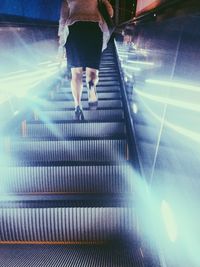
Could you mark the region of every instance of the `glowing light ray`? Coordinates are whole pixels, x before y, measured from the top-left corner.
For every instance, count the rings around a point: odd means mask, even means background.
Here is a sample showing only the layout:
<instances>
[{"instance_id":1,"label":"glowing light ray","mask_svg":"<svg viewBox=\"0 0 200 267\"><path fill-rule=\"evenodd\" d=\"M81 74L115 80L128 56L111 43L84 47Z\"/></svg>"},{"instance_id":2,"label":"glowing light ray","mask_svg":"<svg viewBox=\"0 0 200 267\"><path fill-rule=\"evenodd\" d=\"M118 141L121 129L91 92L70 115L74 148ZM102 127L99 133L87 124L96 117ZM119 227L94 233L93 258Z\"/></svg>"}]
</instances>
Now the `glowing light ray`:
<instances>
[{"instance_id":1,"label":"glowing light ray","mask_svg":"<svg viewBox=\"0 0 200 267\"><path fill-rule=\"evenodd\" d=\"M45 123L52 134L54 136L59 138L63 138L63 135L57 127L56 129L56 124L54 125L49 117L45 114L41 112L40 107L50 103L46 99L35 97L31 97L30 100L28 94L26 97L29 101L30 109L34 112L32 113L36 114L37 120L39 119ZM41 81L37 82L40 83L40 82Z\"/></svg>"},{"instance_id":2,"label":"glowing light ray","mask_svg":"<svg viewBox=\"0 0 200 267\"><path fill-rule=\"evenodd\" d=\"M142 69L138 67L128 66L124 64L122 64L122 68L123 68L135 71L139 71Z\"/></svg>"},{"instance_id":3,"label":"glowing light ray","mask_svg":"<svg viewBox=\"0 0 200 267\"><path fill-rule=\"evenodd\" d=\"M28 78L30 79L19 80L12 82L1 84L3 93L1 97L1 102L4 102L6 99L6 95L8 99L10 96L15 95L18 97L24 97L28 94L28 90L29 90L37 86L43 81L50 77L51 76L56 74L59 70L57 67L54 67L49 70L45 71L45 73L35 76Z\"/></svg>"},{"instance_id":4,"label":"glowing light ray","mask_svg":"<svg viewBox=\"0 0 200 267\"><path fill-rule=\"evenodd\" d=\"M7 76L11 76L10 75L22 73L27 71L27 69L23 69L23 70L14 71L7 73L6 73L2 75L0 75L1 78L3 78Z\"/></svg>"},{"instance_id":5,"label":"glowing light ray","mask_svg":"<svg viewBox=\"0 0 200 267\"><path fill-rule=\"evenodd\" d=\"M38 105L44 105L50 103L47 100L39 98L35 98L32 107L33 112L36 114L37 118L37 120L40 120L45 123L48 128L52 134L53 136L61 138L63 137L63 135L60 131L59 128L56 128L56 124L53 124L52 121L49 116L48 116L39 109ZM35 104L37 103L37 109L35 105Z\"/></svg>"},{"instance_id":6,"label":"glowing light ray","mask_svg":"<svg viewBox=\"0 0 200 267\"><path fill-rule=\"evenodd\" d=\"M128 79L133 79L133 74L131 72L131 74L126 71L124 71L125 77L130 78Z\"/></svg>"},{"instance_id":7,"label":"glowing light ray","mask_svg":"<svg viewBox=\"0 0 200 267\"><path fill-rule=\"evenodd\" d=\"M0 79L0 83L6 82L14 80L23 78L31 76L37 76L37 75L45 73L50 69L50 70L53 69L57 68L57 66L51 66L47 68L49 69L48 70L44 69L40 69L32 72L23 73L25 74L15 75L14 76L7 78L8 77L2 78Z\"/></svg>"},{"instance_id":8,"label":"glowing light ray","mask_svg":"<svg viewBox=\"0 0 200 267\"><path fill-rule=\"evenodd\" d=\"M40 120L45 123L46 127L48 128L52 135L52 136L60 138L64 137L63 136L63 135L59 128L55 126L57 125L55 124L53 124L49 117L45 114L41 114L40 111L37 110L37 115L39 119Z\"/></svg>"},{"instance_id":9,"label":"glowing light ray","mask_svg":"<svg viewBox=\"0 0 200 267\"><path fill-rule=\"evenodd\" d=\"M131 63L141 65L148 65L153 66L156 64L152 62L139 61L129 60L125 61L128 63Z\"/></svg>"},{"instance_id":10,"label":"glowing light ray","mask_svg":"<svg viewBox=\"0 0 200 267\"><path fill-rule=\"evenodd\" d=\"M27 51L28 51L29 54L34 56L35 58L35 55L32 50L32 46L31 48L30 46L26 44L25 39L24 39L15 31L13 31L13 33L16 37L16 38L23 48L24 49ZM22 61L22 59L18 57L18 61ZM30 64L31 66L31 63Z\"/></svg>"},{"instance_id":11,"label":"glowing light ray","mask_svg":"<svg viewBox=\"0 0 200 267\"><path fill-rule=\"evenodd\" d=\"M164 123L164 125L175 131L180 134L194 141L199 144L200 144L200 134L189 130L179 126L175 125L174 124L169 122L170 121L165 120ZM147 106L145 102L144 102L141 97L141 102L142 100L143 104L150 114L156 119L160 122L162 121L162 118L153 112L152 109Z\"/></svg>"},{"instance_id":12,"label":"glowing light ray","mask_svg":"<svg viewBox=\"0 0 200 267\"><path fill-rule=\"evenodd\" d=\"M45 65L51 63L51 61L45 61L38 63L38 65Z\"/></svg>"},{"instance_id":13,"label":"glowing light ray","mask_svg":"<svg viewBox=\"0 0 200 267\"><path fill-rule=\"evenodd\" d=\"M57 62L52 62L54 63L50 63L46 66L48 67L55 66L57 66L61 63Z\"/></svg>"},{"instance_id":14,"label":"glowing light ray","mask_svg":"<svg viewBox=\"0 0 200 267\"><path fill-rule=\"evenodd\" d=\"M163 97L150 94L143 92L142 91L138 89L134 89L137 93L139 95L145 98L152 100L156 102L163 103L173 106L189 110L197 112L200 112L200 105L195 104L182 101L171 99Z\"/></svg>"},{"instance_id":15,"label":"glowing light ray","mask_svg":"<svg viewBox=\"0 0 200 267\"><path fill-rule=\"evenodd\" d=\"M41 73L40 75L34 75L29 77L31 78L21 80L21 79L14 81L16 82L5 83L1 84L7 87L7 85L10 86L12 85L16 87L16 85L19 85L24 86L28 84L32 83L39 80L42 80L50 76L55 72L56 72L57 69L52 69L52 70L45 73Z\"/></svg>"},{"instance_id":16,"label":"glowing light ray","mask_svg":"<svg viewBox=\"0 0 200 267\"><path fill-rule=\"evenodd\" d=\"M196 92L200 92L200 87L198 86L197 86L186 84L175 82L165 81L150 79L145 80L146 83L149 83L159 85L165 86L173 88L181 89L190 90Z\"/></svg>"},{"instance_id":17,"label":"glowing light ray","mask_svg":"<svg viewBox=\"0 0 200 267\"><path fill-rule=\"evenodd\" d=\"M174 242L176 241L178 236L177 229L177 225L176 225L173 213L168 203L164 200L163 200L161 204L161 211L165 225L169 238L172 242Z\"/></svg>"}]
</instances>

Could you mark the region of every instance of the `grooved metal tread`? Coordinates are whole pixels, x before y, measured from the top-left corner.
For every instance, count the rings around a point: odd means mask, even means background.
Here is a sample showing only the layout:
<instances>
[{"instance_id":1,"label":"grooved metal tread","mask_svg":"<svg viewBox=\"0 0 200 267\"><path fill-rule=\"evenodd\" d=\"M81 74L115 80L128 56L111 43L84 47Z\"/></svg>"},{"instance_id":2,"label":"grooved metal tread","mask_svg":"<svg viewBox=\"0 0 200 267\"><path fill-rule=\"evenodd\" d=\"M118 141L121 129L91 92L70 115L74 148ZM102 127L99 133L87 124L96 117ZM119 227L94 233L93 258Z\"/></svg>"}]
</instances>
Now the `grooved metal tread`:
<instances>
[{"instance_id":1,"label":"grooved metal tread","mask_svg":"<svg viewBox=\"0 0 200 267\"><path fill-rule=\"evenodd\" d=\"M47 97L49 98L53 101L54 100L64 100L62 101L68 100L72 100L73 98L71 92L65 93L53 92ZM97 92L98 96L98 100L110 99L112 100L116 99L120 99L122 98L120 93L118 92ZM82 100L88 100L88 97L87 92L84 91L82 95Z\"/></svg>"},{"instance_id":2,"label":"grooved metal tread","mask_svg":"<svg viewBox=\"0 0 200 267\"><path fill-rule=\"evenodd\" d=\"M106 140L41 140L34 140L23 139L15 140L11 139L8 147L4 147L5 155L9 156L13 159L20 161L47 161L85 161L89 162L94 161L102 161L115 162L123 160L128 159L127 143L126 139Z\"/></svg>"},{"instance_id":3,"label":"grooved metal tread","mask_svg":"<svg viewBox=\"0 0 200 267\"><path fill-rule=\"evenodd\" d=\"M133 266L142 267L146 267L143 253L140 246L133 248L133 246L127 247L120 246L120 247L113 246L97 245L93 244L91 245L0 245L0 266L3 267L40 267L38 266L45 267L107 267L105 266L114 267L135 267Z\"/></svg>"},{"instance_id":4,"label":"grooved metal tread","mask_svg":"<svg viewBox=\"0 0 200 267\"><path fill-rule=\"evenodd\" d=\"M111 122L114 121L114 122L123 120L124 118L124 113L123 109L107 110L100 110L96 109L98 110L83 110L84 114L85 122L91 121L95 122L96 121L100 122L102 121L106 122L107 121ZM70 120L74 120L75 118L74 110L69 110L67 111L41 111L35 112L36 118L35 122L36 121L40 119L41 121L45 121L49 122L50 121L63 120L65 121Z\"/></svg>"},{"instance_id":5,"label":"grooved metal tread","mask_svg":"<svg viewBox=\"0 0 200 267\"><path fill-rule=\"evenodd\" d=\"M99 74L99 81L97 85L97 87L100 87L101 89L101 82L104 81L118 81L119 83L119 75L116 73L112 73L112 74L111 76L109 72L106 74L107 73L101 74L101 71ZM84 79L83 82L85 82ZM84 75L83 77L85 78Z\"/></svg>"},{"instance_id":6,"label":"grooved metal tread","mask_svg":"<svg viewBox=\"0 0 200 267\"><path fill-rule=\"evenodd\" d=\"M108 72L110 71L105 72L107 71L103 71L99 73L99 78L101 79L105 78L109 78L111 76L115 79L118 79L119 81L119 75L116 71ZM97 87L100 86L98 83ZM107 79L109 80L111 79Z\"/></svg>"},{"instance_id":7,"label":"grooved metal tread","mask_svg":"<svg viewBox=\"0 0 200 267\"><path fill-rule=\"evenodd\" d=\"M102 79L99 83L99 86L110 86L108 85L113 86L120 85L120 83L117 79L117 81L115 80L107 80L107 81ZM104 72L105 71L109 71L109 69L105 68ZM84 80L83 84L85 85L86 84ZM111 74L112 76L112 73Z\"/></svg>"},{"instance_id":8,"label":"grooved metal tread","mask_svg":"<svg viewBox=\"0 0 200 267\"><path fill-rule=\"evenodd\" d=\"M37 104L39 109L54 109L58 110L63 109L74 109L74 102L72 101L50 101L42 100L41 102ZM123 105L121 100L101 100L99 101L98 102L98 108L110 108L108 109L117 108L122 108ZM84 101L83 99L82 104L83 109L88 108L88 101Z\"/></svg>"},{"instance_id":9,"label":"grooved metal tread","mask_svg":"<svg viewBox=\"0 0 200 267\"><path fill-rule=\"evenodd\" d=\"M101 67L100 72L103 78L104 73L105 74L107 74L107 76L109 72L109 75L113 75L114 74L115 76L117 72L116 69L106 68L102 68Z\"/></svg>"},{"instance_id":10,"label":"grooved metal tread","mask_svg":"<svg viewBox=\"0 0 200 267\"><path fill-rule=\"evenodd\" d=\"M101 86L97 85L97 93L113 93L118 92L119 94L120 90L120 86ZM71 93L71 89L70 84L66 83L61 84L59 87L52 89L55 91L53 92L64 93ZM86 93L87 93L85 86L83 89L83 94Z\"/></svg>"},{"instance_id":11,"label":"grooved metal tread","mask_svg":"<svg viewBox=\"0 0 200 267\"><path fill-rule=\"evenodd\" d=\"M68 93L70 83L58 81L59 85L49 92L49 96L52 101L47 101L42 97L35 100L36 104L34 114L35 118L41 121L32 121L23 122L21 130L24 137L20 138L8 138L3 144L4 155L8 161L8 166L0 167L3 174L1 184L0 219L0 243L5 242L64 242L68 243L77 242L106 242L136 232L138 228L136 214L133 200L136 178L133 171L128 164L129 160L128 143L126 137L126 128L117 69L116 65L113 60L114 56L108 60L102 60L100 68L100 81L97 87L99 101L97 110L88 110L87 92L83 91L82 103L85 116L85 120L80 122L74 120L74 104L71 93ZM135 266L144 266L141 250L137 251L128 263L129 256L108 258L108 249L102 257L99 266L132 266L134 261ZM89 263L86 261L82 263L83 258L78 259L65 251L65 263L52 260L52 266L92 266L98 266L92 259ZM45 266L46 263L40 263L36 266ZM33 252L34 264L37 263ZM7 263L11 266L12 259ZM96 251L94 257L99 256ZM31 264L26 261L25 266ZM49 262L47 266L51 266Z\"/></svg>"},{"instance_id":12,"label":"grooved metal tread","mask_svg":"<svg viewBox=\"0 0 200 267\"><path fill-rule=\"evenodd\" d=\"M118 165L90 165L60 166L51 165L49 166L7 166L0 167L0 170L2 174L1 183L1 193L24 193L47 192L51 193L56 192L63 192L81 193L85 192L90 193L129 193L134 192L135 177L135 173L128 164L122 164Z\"/></svg>"}]
</instances>

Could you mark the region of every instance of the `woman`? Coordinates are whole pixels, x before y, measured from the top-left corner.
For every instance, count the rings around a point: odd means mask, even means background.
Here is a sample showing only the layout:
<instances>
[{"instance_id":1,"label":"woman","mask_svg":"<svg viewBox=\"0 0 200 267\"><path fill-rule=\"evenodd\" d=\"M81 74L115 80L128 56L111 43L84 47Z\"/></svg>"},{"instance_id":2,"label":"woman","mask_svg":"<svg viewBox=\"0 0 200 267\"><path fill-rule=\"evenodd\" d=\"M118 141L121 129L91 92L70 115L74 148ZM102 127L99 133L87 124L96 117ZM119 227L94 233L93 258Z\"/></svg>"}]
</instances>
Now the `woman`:
<instances>
[{"instance_id":1,"label":"woman","mask_svg":"<svg viewBox=\"0 0 200 267\"><path fill-rule=\"evenodd\" d=\"M83 71L86 71L86 81L88 92L88 103L90 108L97 108L98 100L96 90L96 86L98 82L98 75L101 56L101 52L105 49L110 36L109 35L109 31L107 26L98 10L98 0L63 0L61 8L61 13L59 23L59 44L66 47L67 62L71 69L72 78L71 81L71 87L75 105L75 115L77 119L84 119L81 103L81 99L83 83L82 84ZM111 4L106 0L102 0L106 6L108 12L111 17L113 16L113 10Z\"/></svg>"}]
</instances>

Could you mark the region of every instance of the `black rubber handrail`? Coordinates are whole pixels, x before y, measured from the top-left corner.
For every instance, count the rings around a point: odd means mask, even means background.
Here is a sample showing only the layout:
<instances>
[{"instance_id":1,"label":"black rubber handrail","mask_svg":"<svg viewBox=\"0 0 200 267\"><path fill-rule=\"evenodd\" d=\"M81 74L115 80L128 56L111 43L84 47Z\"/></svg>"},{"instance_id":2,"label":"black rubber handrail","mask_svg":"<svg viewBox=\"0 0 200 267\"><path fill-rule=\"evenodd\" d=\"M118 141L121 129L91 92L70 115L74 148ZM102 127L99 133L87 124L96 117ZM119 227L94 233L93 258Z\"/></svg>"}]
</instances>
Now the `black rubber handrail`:
<instances>
[{"instance_id":1,"label":"black rubber handrail","mask_svg":"<svg viewBox=\"0 0 200 267\"><path fill-rule=\"evenodd\" d=\"M137 146L135 139L135 132L134 125L133 121L131 117L131 111L130 106L128 102L128 98L126 90L125 82L123 77L123 73L120 64L116 49L116 45L115 47L116 61L120 78L120 82L122 91L122 100L124 105L124 109L126 121L127 133L127 139L129 144L129 148L130 160L131 161L134 168L141 176L142 174L142 166L139 159L139 154Z\"/></svg>"}]
</instances>

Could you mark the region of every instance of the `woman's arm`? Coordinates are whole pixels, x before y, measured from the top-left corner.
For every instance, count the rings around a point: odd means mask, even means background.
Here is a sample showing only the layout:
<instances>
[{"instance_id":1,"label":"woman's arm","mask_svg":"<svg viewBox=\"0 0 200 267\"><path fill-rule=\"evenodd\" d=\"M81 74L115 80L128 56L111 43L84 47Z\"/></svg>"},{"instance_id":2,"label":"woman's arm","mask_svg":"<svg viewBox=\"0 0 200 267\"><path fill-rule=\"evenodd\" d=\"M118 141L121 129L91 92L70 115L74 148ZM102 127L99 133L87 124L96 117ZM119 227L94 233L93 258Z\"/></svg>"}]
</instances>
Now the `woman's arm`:
<instances>
[{"instance_id":1,"label":"woman's arm","mask_svg":"<svg viewBox=\"0 0 200 267\"><path fill-rule=\"evenodd\" d=\"M108 0L102 0L102 1L105 5L107 9L110 16L111 17L113 17L114 13L112 6Z\"/></svg>"},{"instance_id":2,"label":"woman's arm","mask_svg":"<svg viewBox=\"0 0 200 267\"><path fill-rule=\"evenodd\" d=\"M62 37L64 36L65 32L65 27L66 21L69 15L69 9L68 4L66 0L63 0L62 2L60 14L59 26L58 35L60 38L60 39L59 43L61 44L63 38Z\"/></svg>"}]
</instances>

